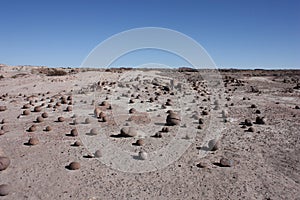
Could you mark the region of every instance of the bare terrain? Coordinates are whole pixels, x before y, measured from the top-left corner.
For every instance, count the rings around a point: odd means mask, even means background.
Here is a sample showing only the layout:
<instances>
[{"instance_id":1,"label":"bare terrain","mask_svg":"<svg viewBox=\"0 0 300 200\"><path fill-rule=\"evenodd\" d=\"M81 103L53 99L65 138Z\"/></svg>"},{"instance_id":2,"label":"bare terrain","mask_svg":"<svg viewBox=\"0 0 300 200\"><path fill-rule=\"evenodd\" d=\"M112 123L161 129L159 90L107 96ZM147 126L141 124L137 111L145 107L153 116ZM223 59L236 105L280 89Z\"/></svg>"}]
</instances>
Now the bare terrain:
<instances>
[{"instance_id":1,"label":"bare terrain","mask_svg":"<svg viewBox=\"0 0 300 200\"><path fill-rule=\"evenodd\" d=\"M221 70L219 74L210 70L170 69L73 69L69 68L53 69L44 67L0 65L0 199L88 199L92 200L105 199L271 199L300 199L300 70Z\"/></svg>"}]
</instances>

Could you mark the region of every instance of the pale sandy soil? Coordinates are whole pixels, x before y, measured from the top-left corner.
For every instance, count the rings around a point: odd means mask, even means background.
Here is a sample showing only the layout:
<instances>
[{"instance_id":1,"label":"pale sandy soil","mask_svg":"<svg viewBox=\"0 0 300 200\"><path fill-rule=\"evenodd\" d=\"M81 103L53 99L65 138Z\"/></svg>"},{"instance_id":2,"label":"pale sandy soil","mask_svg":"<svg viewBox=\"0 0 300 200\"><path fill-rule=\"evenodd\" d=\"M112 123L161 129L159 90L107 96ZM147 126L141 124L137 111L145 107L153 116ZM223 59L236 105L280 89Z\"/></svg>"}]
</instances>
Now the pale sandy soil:
<instances>
[{"instance_id":1,"label":"pale sandy soil","mask_svg":"<svg viewBox=\"0 0 300 200\"><path fill-rule=\"evenodd\" d=\"M8 156L11 162L8 168L0 172L0 184L9 184L10 193L0 199L155 199L300 199L300 109L294 109L299 103L300 89L289 90L297 85L296 79L300 79L299 72L285 78L295 80L282 83L283 71L278 78L272 75L251 77L237 73L225 72L222 77L231 76L244 83L231 82L224 87L225 93L220 90L220 109L214 109L214 97L209 93L218 88L205 88L206 82L195 90L187 79L195 75L176 72L144 71L124 71L120 73L93 71L74 73L63 76L48 76L31 72L32 67L14 67L4 66L0 71L4 78L0 79L1 97L0 106L6 106L7 110L0 113L0 120L8 120L2 126L8 130L0 137L0 156ZM162 138L151 137L165 127L167 110L177 111L181 119L180 125L167 127L171 130L162 134ZM265 116L266 124L262 125L253 123L254 132L249 132L240 124L248 119L255 123L256 116ZM117 137L121 128L127 126L136 127L137 136L128 138ZM206 151L207 142L215 137L221 141L218 151ZM98 121L94 114L94 107L99 107L107 116L107 122ZM72 100L68 100L56 108L47 108L53 98L52 106L61 101L61 97L72 96ZM33 99L29 115L22 115L22 106ZM222 157L232 160L234 164L230 167L222 167L219 162ZM37 137L40 143L31 147L25 144L30 137ZM80 162L81 166L79 170L70 170L67 166L74 161ZM175 87L165 94L160 86L170 85L173 78ZM198 120L194 118L196 110L204 122L202 129L198 129ZM34 122L44 111L50 116L40 123ZM102 153L102 158L89 158L98 148ZM147 152L148 159L140 160L138 154L141 150ZM79 133L77 137L70 137L70 130L76 127ZM161 105L166 103L171 98L173 105L162 110ZM105 100L111 105L111 109L97 105ZM133 145L137 139L144 139L144 146ZM156 97L155 92L161 93L157 100L149 103L149 98ZM222 109L228 112L227 123L222 117ZM28 128L34 124L38 127L35 132L28 132ZM33 112L34 107L43 104L41 112ZM78 147L71 145L76 141L81 141L85 145ZM68 103L72 103L73 111L65 112ZM88 134L92 128L97 128L98 135ZM128 114L129 108L135 108L139 113ZM251 86L257 87L260 93L251 92ZM65 122L56 122L59 116L65 117ZM155 77L158 81L156 89L152 82ZM73 125L74 113L79 124ZM44 131L46 126L51 126L52 130L48 132ZM107 83L97 88L98 81ZM83 123L86 118L91 119L89 124ZM203 168L199 167L199 163L208 165ZM204 110L208 111L208 115L201 115ZM129 103L129 99L134 99L134 103ZM253 103L257 108L250 108ZM140 99L134 98L139 94ZM256 110L262 112L257 115ZM178 83L182 84L180 90Z\"/></svg>"}]
</instances>

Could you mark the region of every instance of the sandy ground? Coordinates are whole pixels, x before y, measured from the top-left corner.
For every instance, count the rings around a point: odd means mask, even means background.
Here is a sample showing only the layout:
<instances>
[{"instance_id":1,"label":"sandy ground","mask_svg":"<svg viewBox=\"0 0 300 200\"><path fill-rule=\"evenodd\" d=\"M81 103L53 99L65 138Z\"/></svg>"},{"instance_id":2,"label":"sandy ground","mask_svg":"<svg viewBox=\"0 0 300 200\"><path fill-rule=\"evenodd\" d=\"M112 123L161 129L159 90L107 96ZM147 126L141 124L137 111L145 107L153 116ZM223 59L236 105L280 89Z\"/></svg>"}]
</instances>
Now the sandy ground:
<instances>
[{"instance_id":1,"label":"sandy ground","mask_svg":"<svg viewBox=\"0 0 300 200\"><path fill-rule=\"evenodd\" d=\"M271 71L222 72L224 82L212 88L207 81L201 81L196 73L152 70L143 71L139 70L112 72L82 70L62 76L48 76L31 71L35 67L16 67L2 66L0 72L4 76L0 80L1 93L0 106L6 106L6 110L0 112L0 120L5 119L1 126L4 134L0 136L0 156L8 156L11 162L7 169L0 171L0 184L8 184L10 189L9 194L0 199L222 199L300 199L300 109L295 109L299 105L300 89L293 89L299 81L299 72ZM180 125L165 126L168 109L176 112L180 119ZM135 137L120 137L119 132L122 127L133 127L136 133ZM218 150L212 152L208 144L212 138L220 141ZM97 106L106 116L105 121L94 116L94 110ZM79 162L81 166L79 170L72 170L67 166L74 161ZM242 127L246 118L252 122L253 132L247 131L250 126ZM36 118L45 112L49 115L43 122L36 122ZM257 116L265 117L266 124L254 124ZM220 161L223 157L232 162L232 166L224 167ZM38 138L39 145L27 145L29 138ZM70 136L70 131L76 127L79 136ZM95 158L94 153L98 149L102 154L101 158ZM139 138L145 142L142 146L134 145ZM147 153L147 159L141 160L140 151ZM36 124L36 131L28 132L29 126ZM77 147L73 145L75 141L81 141L84 145ZM41 106L41 112L34 112L35 106ZM24 110L30 110L29 115L22 115ZM52 126L52 131L45 131L46 126ZM199 126L198 118L202 118L204 123ZM160 132L165 127L169 128L169 132ZM22 106L29 103L33 104L26 109ZM58 122L58 117L64 117L64 122ZM168 100L173 104L162 107ZM128 114L133 107L137 113ZM96 134L89 134L94 127ZM65 111L69 105L73 110ZM154 137L156 133L163 137ZM86 117L91 122L85 123ZM225 119L222 111L227 113Z\"/></svg>"}]
</instances>

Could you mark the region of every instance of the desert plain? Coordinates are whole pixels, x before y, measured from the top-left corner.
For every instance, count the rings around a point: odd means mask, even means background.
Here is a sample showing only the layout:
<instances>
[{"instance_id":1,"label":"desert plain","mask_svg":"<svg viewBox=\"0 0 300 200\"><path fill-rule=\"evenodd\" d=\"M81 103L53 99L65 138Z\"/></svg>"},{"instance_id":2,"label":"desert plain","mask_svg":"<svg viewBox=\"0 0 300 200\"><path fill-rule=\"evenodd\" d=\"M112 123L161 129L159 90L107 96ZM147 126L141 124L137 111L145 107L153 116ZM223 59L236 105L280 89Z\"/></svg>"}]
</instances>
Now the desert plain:
<instances>
[{"instance_id":1,"label":"desert plain","mask_svg":"<svg viewBox=\"0 0 300 200\"><path fill-rule=\"evenodd\" d=\"M248 70L224 69L214 72L207 70L195 70L187 68L175 69L142 69L126 68L104 69L82 68L53 68L29 66L12 66L0 65L0 121L1 125L0 140L0 199L85 199L89 200L108 199L270 199L300 199L300 70Z\"/></svg>"}]
</instances>

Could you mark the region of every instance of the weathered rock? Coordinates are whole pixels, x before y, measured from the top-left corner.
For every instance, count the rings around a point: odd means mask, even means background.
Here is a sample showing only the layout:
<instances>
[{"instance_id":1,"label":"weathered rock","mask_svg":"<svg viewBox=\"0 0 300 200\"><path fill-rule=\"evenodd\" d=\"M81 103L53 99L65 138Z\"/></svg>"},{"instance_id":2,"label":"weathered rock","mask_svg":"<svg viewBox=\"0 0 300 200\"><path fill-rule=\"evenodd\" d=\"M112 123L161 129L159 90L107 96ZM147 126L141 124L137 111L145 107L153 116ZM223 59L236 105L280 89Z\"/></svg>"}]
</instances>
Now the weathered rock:
<instances>
[{"instance_id":1,"label":"weathered rock","mask_svg":"<svg viewBox=\"0 0 300 200\"><path fill-rule=\"evenodd\" d=\"M65 118L61 116L60 118L59 116L57 121L60 122L64 122L65 120Z\"/></svg>"},{"instance_id":2,"label":"weathered rock","mask_svg":"<svg viewBox=\"0 0 300 200\"><path fill-rule=\"evenodd\" d=\"M68 167L69 167L70 170L76 170L80 169L81 166L79 162L71 162Z\"/></svg>"},{"instance_id":3,"label":"weathered rock","mask_svg":"<svg viewBox=\"0 0 300 200\"><path fill-rule=\"evenodd\" d=\"M179 125L181 120L180 119L179 115L177 113L171 112L167 117L166 121L166 125L170 126Z\"/></svg>"},{"instance_id":4,"label":"weathered rock","mask_svg":"<svg viewBox=\"0 0 300 200\"><path fill-rule=\"evenodd\" d=\"M234 161L230 159L225 158L221 158L220 161L220 165L223 167L232 167L234 165Z\"/></svg>"},{"instance_id":5,"label":"weathered rock","mask_svg":"<svg viewBox=\"0 0 300 200\"><path fill-rule=\"evenodd\" d=\"M70 135L74 137L77 136L78 136L78 132L76 128L75 128L71 130Z\"/></svg>"},{"instance_id":6,"label":"weathered rock","mask_svg":"<svg viewBox=\"0 0 300 200\"><path fill-rule=\"evenodd\" d=\"M41 117L42 116L44 118L48 118L48 114L49 113L46 112L42 113Z\"/></svg>"},{"instance_id":7,"label":"weathered rock","mask_svg":"<svg viewBox=\"0 0 300 200\"><path fill-rule=\"evenodd\" d=\"M135 144L138 146L143 146L145 143L143 139L138 139Z\"/></svg>"},{"instance_id":8,"label":"weathered rock","mask_svg":"<svg viewBox=\"0 0 300 200\"><path fill-rule=\"evenodd\" d=\"M0 187L0 196L6 196L10 193L11 189L9 185L5 184L1 184Z\"/></svg>"},{"instance_id":9,"label":"weathered rock","mask_svg":"<svg viewBox=\"0 0 300 200\"><path fill-rule=\"evenodd\" d=\"M30 113L30 111L28 110L24 110L23 113L23 115L29 115Z\"/></svg>"},{"instance_id":10,"label":"weathered rock","mask_svg":"<svg viewBox=\"0 0 300 200\"><path fill-rule=\"evenodd\" d=\"M211 139L213 140L210 140L208 144L208 148L212 151L215 151L219 149L220 145L220 141L215 139Z\"/></svg>"},{"instance_id":11,"label":"weathered rock","mask_svg":"<svg viewBox=\"0 0 300 200\"><path fill-rule=\"evenodd\" d=\"M136 109L135 108L131 108L129 111L130 114L136 113Z\"/></svg>"},{"instance_id":12,"label":"weathered rock","mask_svg":"<svg viewBox=\"0 0 300 200\"><path fill-rule=\"evenodd\" d=\"M7 169L10 164L10 159L7 157L0 156L0 171L2 171L6 169Z\"/></svg>"},{"instance_id":13,"label":"weathered rock","mask_svg":"<svg viewBox=\"0 0 300 200\"><path fill-rule=\"evenodd\" d=\"M244 124L247 126L252 126L253 125L250 119L245 119Z\"/></svg>"},{"instance_id":14,"label":"weathered rock","mask_svg":"<svg viewBox=\"0 0 300 200\"><path fill-rule=\"evenodd\" d=\"M38 116L36 119L36 123L37 121L39 123L44 121L43 117L42 116Z\"/></svg>"},{"instance_id":15,"label":"weathered rock","mask_svg":"<svg viewBox=\"0 0 300 200\"><path fill-rule=\"evenodd\" d=\"M120 135L126 137L133 137L137 136L137 130L133 127L123 127L120 131Z\"/></svg>"},{"instance_id":16,"label":"weathered rock","mask_svg":"<svg viewBox=\"0 0 300 200\"><path fill-rule=\"evenodd\" d=\"M41 106L37 106L35 107L34 108L34 112L39 112L43 109L42 108Z\"/></svg>"},{"instance_id":17,"label":"weathered rock","mask_svg":"<svg viewBox=\"0 0 300 200\"><path fill-rule=\"evenodd\" d=\"M148 158L148 154L144 151L140 151L139 154L139 158L142 160L147 160Z\"/></svg>"},{"instance_id":18,"label":"weathered rock","mask_svg":"<svg viewBox=\"0 0 300 200\"><path fill-rule=\"evenodd\" d=\"M96 135L100 133L99 132L98 128L92 128L90 131L91 136L92 135Z\"/></svg>"},{"instance_id":19,"label":"weathered rock","mask_svg":"<svg viewBox=\"0 0 300 200\"><path fill-rule=\"evenodd\" d=\"M94 154L95 157L98 158L102 157L102 153L101 150L96 150Z\"/></svg>"},{"instance_id":20,"label":"weathered rock","mask_svg":"<svg viewBox=\"0 0 300 200\"><path fill-rule=\"evenodd\" d=\"M7 107L5 106L0 106L0 112L6 111L7 109Z\"/></svg>"},{"instance_id":21,"label":"weathered rock","mask_svg":"<svg viewBox=\"0 0 300 200\"><path fill-rule=\"evenodd\" d=\"M266 124L266 119L264 117L260 117L258 116L257 115L255 123L258 124L263 124L261 125Z\"/></svg>"},{"instance_id":22,"label":"weathered rock","mask_svg":"<svg viewBox=\"0 0 300 200\"><path fill-rule=\"evenodd\" d=\"M31 138L30 138L27 144L30 145L35 145L39 144L39 142L38 138L34 137L33 137Z\"/></svg>"}]
</instances>

